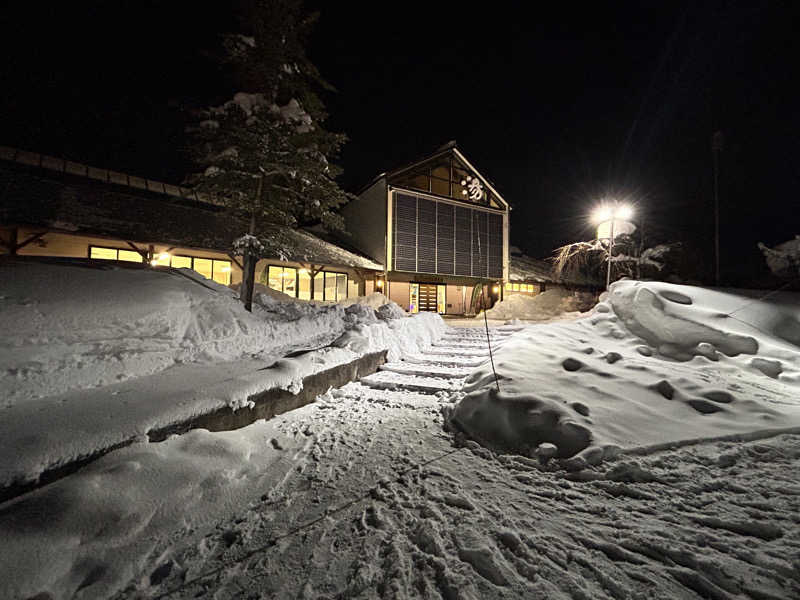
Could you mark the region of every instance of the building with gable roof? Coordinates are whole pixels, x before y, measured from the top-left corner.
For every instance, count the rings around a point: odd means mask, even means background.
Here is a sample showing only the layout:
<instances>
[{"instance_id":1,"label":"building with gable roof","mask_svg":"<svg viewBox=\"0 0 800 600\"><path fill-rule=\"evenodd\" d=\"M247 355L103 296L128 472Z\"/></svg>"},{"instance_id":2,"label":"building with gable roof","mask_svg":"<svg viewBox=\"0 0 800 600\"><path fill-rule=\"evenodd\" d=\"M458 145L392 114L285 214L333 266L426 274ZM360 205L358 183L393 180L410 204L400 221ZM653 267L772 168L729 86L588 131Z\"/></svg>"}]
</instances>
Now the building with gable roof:
<instances>
[{"instance_id":1,"label":"building with gable roof","mask_svg":"<svg viewBox=\"0 0 800 600\"><path fill-rule=\"evenodd\" d=\"M507 281L509 273L509 205L490 182L475 168L453 141L432 153L404 166L379 175L351 202L342 210L350 236L347 243L385 266L383 278L375 283L391 299L411 312L434 311L444 314L461 314L473 312L472 291L477 284L485 284L488 303L497 299L502 292L502 282Z\"/></svg>"}]
</instances>

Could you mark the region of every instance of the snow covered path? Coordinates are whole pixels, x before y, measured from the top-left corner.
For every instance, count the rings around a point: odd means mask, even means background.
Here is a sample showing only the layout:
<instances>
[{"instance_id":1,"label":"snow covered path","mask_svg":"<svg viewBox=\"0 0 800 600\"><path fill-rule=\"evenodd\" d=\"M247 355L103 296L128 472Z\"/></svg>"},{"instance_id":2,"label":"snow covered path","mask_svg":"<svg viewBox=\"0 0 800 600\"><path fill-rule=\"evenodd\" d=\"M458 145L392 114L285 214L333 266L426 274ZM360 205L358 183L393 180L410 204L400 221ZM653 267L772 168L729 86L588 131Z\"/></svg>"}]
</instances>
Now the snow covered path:
<instances>
[{"instance_id":1,"label":"snow covered path","mask_svg":"<svg viewBox=\"0 0 800 600\"><path fill-rule=\"evenodd\" d=\"M286 477L210 531L185 530L158 542L138 567L120 597L190 597L207 592L215 597L310 598L737 598L771 599L800 597L800 436L787 435L750 443L714 442L614 461L578 474L544 471L536 460L513 456L497 456L470 442L459 448L442 428L441 409L448 395L432 389L425 393L415 392L415 373L399 373L387 364L396 389L353 383L272 423L287 447L298 448ZM429 355L438 362L450 352L451 364L459 360L452 345ZM481 330L468 330L463 336L480 338Z\"/></svg>"}]
</instances>

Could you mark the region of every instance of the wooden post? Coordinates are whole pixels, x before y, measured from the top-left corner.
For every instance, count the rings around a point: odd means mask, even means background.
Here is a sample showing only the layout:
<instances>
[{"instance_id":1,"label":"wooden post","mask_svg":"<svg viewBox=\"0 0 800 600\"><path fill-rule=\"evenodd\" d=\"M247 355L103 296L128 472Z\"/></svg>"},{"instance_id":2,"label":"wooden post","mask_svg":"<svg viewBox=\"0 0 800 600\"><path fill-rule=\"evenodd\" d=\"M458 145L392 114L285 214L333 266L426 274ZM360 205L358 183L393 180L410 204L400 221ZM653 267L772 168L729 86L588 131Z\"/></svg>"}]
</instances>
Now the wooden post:
<instances>
[{"instance_id":1,"label":"wooden post","mask_svg":"<svg viewBox=\"0 0 800 600\"><path fill-rule=\"evenodd\" d=\"M240 289L240 297L244 304L246 310L252 312L252 302L254 289L255 271L256 265L258 258L252 251L248 245L245 249L243 264L243 270L242 283ZM255 205L251 211L250 219L249 232L250 236L255 234ZM258 186L256 194L256 204L260 201L263 188L263 175L261 175L258 182Z\"/></svg>"}]
</instances>

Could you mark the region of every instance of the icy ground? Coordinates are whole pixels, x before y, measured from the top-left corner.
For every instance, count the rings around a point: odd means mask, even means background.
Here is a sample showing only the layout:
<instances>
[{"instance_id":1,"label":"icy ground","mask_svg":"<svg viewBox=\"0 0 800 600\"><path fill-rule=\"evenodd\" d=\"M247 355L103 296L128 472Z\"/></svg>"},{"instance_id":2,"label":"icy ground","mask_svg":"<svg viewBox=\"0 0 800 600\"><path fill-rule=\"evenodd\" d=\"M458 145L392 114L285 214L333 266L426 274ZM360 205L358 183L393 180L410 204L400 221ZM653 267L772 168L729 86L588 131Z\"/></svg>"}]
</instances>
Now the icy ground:
<instances>
[{"instance_id":1,"label":"icy ground","mask_svg":"<svg viewBox=\"0 0 800 600\"><path fill-rule=\"evenodd\" d=\"M429 349L407 355L375 375L330 392L309 406L237 431L220 433L197 431L156 444L142 444L112 453L76 474L0 507L0 596L70 598L464 598L664 598L767 599L792 598L800 595L800 436L787 434L749 442L703 441L677 449L652 449L640 455L620 455L598 466L570 472L524 456L496 454L470 441L458 446L443 426L442 408L450 405L453 386L486 357L481 329L453 329ZM529 328L503 327L492 330L493 346L500 356L522 337L539 335L544 344L554 325Z\"/></svg>"}]
</instances>

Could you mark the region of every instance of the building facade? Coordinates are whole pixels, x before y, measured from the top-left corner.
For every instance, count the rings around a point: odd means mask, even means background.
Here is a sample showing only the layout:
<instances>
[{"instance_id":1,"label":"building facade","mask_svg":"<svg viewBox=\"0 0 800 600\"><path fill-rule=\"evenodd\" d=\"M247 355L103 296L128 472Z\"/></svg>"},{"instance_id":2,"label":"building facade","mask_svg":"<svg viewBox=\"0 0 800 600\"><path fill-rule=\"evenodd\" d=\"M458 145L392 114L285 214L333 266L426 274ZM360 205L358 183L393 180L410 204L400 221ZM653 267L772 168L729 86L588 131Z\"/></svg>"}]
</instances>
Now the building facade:
<instances>
[{"instance_id":1,"label":"building facade","mask_svg":"<svg viewBox=\"0 0 800 600\"><path fill-rule=\"evenodd\" d=\"M375 284L391 299L410 312L435 311L444 314L464 314L476 311L472 301L473 291L478 284L493 301L501 295L503 282L508 280L509 264L509 206L489 181L481 175L452 141L432 154L403 167L380 175L342 210L354 248L386 266L382 276Z\"/></svg>"},{"instance_id":2,"label":"building facade","mask_svg":"<svg viewBox=\"0 0 800 600\"><path fill-rule=\"evenodd\" d=\"M241 282L242 270L239 258L230 253L233 241L247 230L247 226L222 207L188 189L36 153L0 146L0 255L81 259L89 261L139 264L154 268L189 268L220 284L235 285ZM383 265L332 243L311 232L277 227L261 233L266 243L268 257L257 264L257 282L300 299L335 302L372 292L375 280L383 273Z\"/></svg>"}]
</instances>

